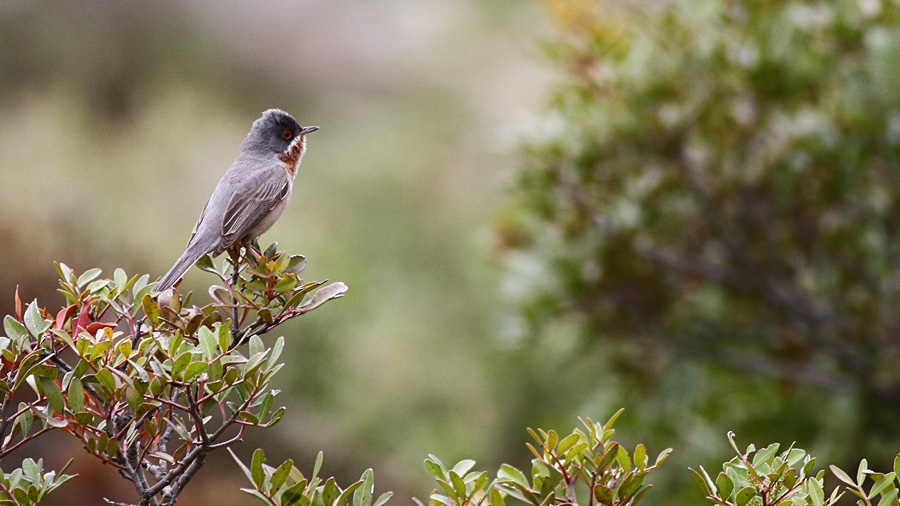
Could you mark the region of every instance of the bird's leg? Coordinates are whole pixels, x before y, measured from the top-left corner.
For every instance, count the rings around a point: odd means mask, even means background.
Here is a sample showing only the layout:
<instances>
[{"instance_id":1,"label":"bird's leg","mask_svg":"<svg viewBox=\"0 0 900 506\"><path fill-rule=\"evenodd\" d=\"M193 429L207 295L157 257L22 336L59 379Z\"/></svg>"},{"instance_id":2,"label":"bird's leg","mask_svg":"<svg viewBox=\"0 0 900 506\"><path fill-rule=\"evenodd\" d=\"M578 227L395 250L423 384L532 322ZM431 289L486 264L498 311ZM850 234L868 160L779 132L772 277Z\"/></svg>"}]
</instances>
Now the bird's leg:
<instances>
[{"instance_id":1,"label":"bird's leg","mask_svg":"<svg viewBox=\"0 0 900 506\"><path fill-rule=\"evenodd\" d=\"M254 240L248 239L242 242L244 250L253 260L251 261L249 257L247 257L248 263L252 263L255 268L262 256L262 254L259 248L258 243Z\"/></svg>"}]
</instances>

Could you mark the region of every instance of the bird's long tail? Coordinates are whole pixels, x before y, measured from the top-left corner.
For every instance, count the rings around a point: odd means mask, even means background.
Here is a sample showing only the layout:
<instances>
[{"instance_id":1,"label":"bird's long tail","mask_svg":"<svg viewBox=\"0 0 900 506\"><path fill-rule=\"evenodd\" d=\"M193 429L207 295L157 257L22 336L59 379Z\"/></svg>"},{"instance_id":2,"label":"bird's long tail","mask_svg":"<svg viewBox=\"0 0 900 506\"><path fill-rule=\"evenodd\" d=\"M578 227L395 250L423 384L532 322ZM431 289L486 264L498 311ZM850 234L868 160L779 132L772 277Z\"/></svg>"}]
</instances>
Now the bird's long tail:
<instances>
[{"instance_id":1,"label":"bird's long tail","mask_svg":"<svg viewBox=\"0 0 900 506\"><path fill-rule=\"evenodd\" d=\"M203 247L195 243L188 246L186 250L165 275L159 281L154 289L157 292L161 292L173 286L194 264L200 258L207 253Z\"/></svg>"}]
</instances>

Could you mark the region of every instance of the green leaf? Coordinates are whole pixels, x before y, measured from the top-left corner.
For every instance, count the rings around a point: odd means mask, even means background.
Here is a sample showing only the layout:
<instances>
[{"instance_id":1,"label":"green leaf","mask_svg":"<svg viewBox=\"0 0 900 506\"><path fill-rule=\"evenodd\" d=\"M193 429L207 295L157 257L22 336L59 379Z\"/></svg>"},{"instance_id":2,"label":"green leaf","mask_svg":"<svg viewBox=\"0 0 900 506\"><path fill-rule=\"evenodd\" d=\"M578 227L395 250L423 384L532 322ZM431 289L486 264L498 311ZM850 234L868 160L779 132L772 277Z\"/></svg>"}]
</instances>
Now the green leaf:
<instances>
[{"instance_id":1,"label":"green leaf","mask_svg":"<svg viewBox=\"0 0 900 506\"><path fill-rule=\"evenodd\" d=\"M61 262L57 262L55 265L62 281L71 281L75 279L74 273L72 269L65 264Z\"/></svg>"},{"instance_id":2,"label":"green leaf","mask_svg":"<svg viewBox=\"0 0 900 506\"><path fill-rule=\"evenodd\" d=\"M352 500L352 506L370 506L374 484L374 477L371 469L367 469L362 475L360 479L362 485L353 493Z\"/></svg>"},{"instance_id":3,"label":"green leaf","mask_svg":"<svg viewBox=\"0 0 900 506\"><path fill-rule=\"evenodd\" d=\"M464 476L473 468L476 463L474 460L467 459L459 462L454 466L452 470L460 477Z\"/></svg>"},{"instance_id":4,"label":"green leaf","mask_svg":"<svg viewBox=\"0 0 900 506\"><path fill-rule=\"evenodd\" d=\"M505 501L501 493L495 487L491 487L489 494L489 502L490 506L506 506Z\"/></svg>"},{"instance_id":5,"label":"green leaf","mask_svg":"<svg viewBox=\"0 0 900 506\"><path fill-rule=\"evenodd\" d=\"M68 387L67 395L68 405L69 409L74 413L80 412L84 410L84 399L85 399L83 386L81 380L76 376L72 378L72 379Z\"/></svg>"},{"instance_id":6,"label":"green leaf","mask_svg":"<svg viewBox=\"0 0 900 506\"><path fill-rule=\"evenodd\" d=\"M597 465L597 470L602 471L607 469L617 457L619 447L618 443L612 443L600 459Z\"/></svg>"},{"instance_id":7,"label":"green leaf","mask_svg":"<svg viewBox=\"0 0 900 506\"><path fill-rule=\"evenodd\" d=\"M270 480L271 488L271 492L273 495L280 489L287 479L293 467L293 460L287 460L278 467L273 473Z\"/></svg>"},{"instance_id":8,"label":"green leaf","mask_svg":"<svg viewBox=\"0 0 900 506\"><path fill-rule=\"evenodd\" d=\"M248 411L240 411L238 414L239 418L243 419L250 422L255 425L259 425L259 418L252 413Z\"/></svg>"},{"instance_id":9,"label":"green leaf","mask_svg":"<svg viewBox=\"0 0 900 506\"><path fill-rule=\"evenodd\" d=\"M251 473L251 480L258 489L262 489L264 481L264 473L262 465L265 460L264 454L261 449L256 449L253 454L250 467Z\"/></svg>"},{"instance_id":10,"label":"green leaf","mask_svg":"<svg viewBox=\"0 0 900 506\"><path fill-rule=\"evenodd\" d=\"M341 297L345 294L348 288L344 283L336 282L317 290L309 302L302 307L308 311L312 310L320 306L329 300Z\"/></svg>"},{"instance_id":11,"label":"green leaf","mask_svg":"<svg viewBox=\"0 0 900 506\"><path fill-rule=\"evenodd\" d=\"M741 451L738 448L734 440L735 434L733 431L728 431L727 434L727 438L730 444L737 455L742 455Z\"/></svg>"},{"instance_id":12,"label":"green leaf","mask_svg":"<svg viewBox=\"0 0 900 506\"><path fill-rule=\"evenodd\" d=\"M619 446L617 452L616 459L620 467L627 472L631 470L631 462L628 454L624 447Z\"/></svg>"},{"instance_id":13,"label":"green leaf","mask_svg":"<svg viewBox=\"0 0 900 506\"><path fill-rule=\"evenodd\" d=\"M218 338L218 343L220 350L224 353L228 351L230 345L231 339L230 330L230 325L223 323L219 323L214 327L216 330Z\"/></svg>"},{"instance_id":14,"label":"green leaf","mask_svg":"<svg viewBox=\"0 0 900 506\"><path fill-rule=\"evenodd\" d=\"M382 506L392 497L393 493L389 491L384 493L380 496L378 498L372 505L373 506Z\"/></svg>"},{"instance_id":15,"label":"green leaf","mask_svg":"<svg viewBox=\"0 0 900 506\"><path fill-rule=\"evenodd\" d=\"M638 444L635 449L633 457L634 462L636 466L640 470L644 470L647 464L647 460L646 449L643 444Z\"/></svg>"},{"instance_id":16,"label":"green leaf","mask_svg":"<svg viewBox=\"0 0 900 506\"><path fill-rule=\"evenodd\" d=\"M35 337L39 337L42 331L43 321L37 301L35 298L28 306L24 314L23 319L26 327L31 335Z\"/></svg>"},{"instance_id":17,"label":"green leaf","mask_svg":"<svg viewBox=\"0 0 900 506\"><path fill-rule=\"evenodd\" d=\"M442 480L436 480L443 491L447 494L448 498L455 498L457 494L452 485L448 481Z\"/></svg>"},{"instance_id":18,"label":"green leaf","mask_svg":"<svg viewBox=\"0 0 900 506\"><path fill-rule=\"evenodd\" d=\"M270 370L274 368L283 350L285 341L283 336L279 336L276 340L272 348L272 351L267 362L266 363L265 370Z\"/></svg>"},{"instance_id":19,"label":"green leaf","mask_svg":"<svg viewBox=\"0 0 900 506\"><path fill-rule=\"evenodd\" d=\"M898 489L892 487L892 489L883 494L882 497L877 506L897 506L898 502Z\"/></svg>"},{"instance_id":20,"label":"green leaf","mask_svg":"<svg viewBox=\"0 0 900 506\"><path fill-rule=\"evenodd\" d=\"M274 291L278 293L284 293L292 290L298 285L298 280L294 276L290 275L286 275L277 282L273 288Z\"/></svg>"},{"instance_id":21,"label":"green leaf","mask_svg":"<svg viewBox=\"0 0 900 506\"><path fill-rule=\"evenodd\" d=\"M281 493L280 500L282 505L293 504L305 504L309 506L309 502L308 498L305 502L302 501L307 484L307 480L300 480L300 481L289 487Z\"/></svg>"},{"instance_id":22,"label":"green leaf","mask_svg":"<svg viewBox=\"0 0 900 506\"><path fill-rule=\"evenodd\" d=\"M142 297L142 309L153 327L159 326L159 320L161 315L160 310L158 305L148 293Z\"/></svg>"},{"instance_id":23,"label":"green leaf","mask_svg":"<svg viewBox=\"0 0 900 506\"><path fill-rule=\"evenodd\" d=\"M841 481L851 486L855 487L856 485L850 477L842 470L834 465L830 465L829 467L833 474Z\"/></svg>"},{"instance_id":24,"label":"green leaf","mask_svg":"<svg viewBox=\"0 0 900 506\"><path fill-rule=\"evenodd\" d=\"M348 503L348 499L353 492L363 485L363 481L356 481L350 485L341 492L339 496L336 500L335 504L341 506L346 506Z\"/></svg>"},{"instance_id":25,"label":"green leaf","mask_svg":"<svg viewBox=\"0 0 900 506\"><path fill-rule=\"evenodd\" d=\"M339 493L335 481L333 477L329 477L326 481L323 487L322 492L322 499L325 506L332 506L335 502L339 495Z\"/></svg>"},{"instance_id":26,"label":"green leaf","mask_svg":"<svg viewBox=\"0 0 900 506\"><path fill-rule=\"evenodd\" d=\"M564 438L559 442L558 449L559 454L564 454L579 441L579 435L576 433L572 433Z\"/></svg>"},{"instance_id":27,"label":"green leaf","mask_svg":"<svg viewBox=\"0 0 900 506\"><path fill-rule=\"evenodd\" d=\"M814 506L822 506L824 499L824 493L820 483L815 479L809 479L808 482L808 488L809 494Z\"/></svg>"},{"instance_id":28,"label":"green leaf","mask_svg":"<svg viewBox=\"0 0 900 506\"><path fill-rule=\"evenodd\" d=\"M528 482L523 473L517 469L507 464L502 464L498 472L498 477L502 480L508 480L523 486L524 487L528 487Z\"/></svg>"},{"instance_id":29,"label":"green leaf","mask_svg":"<svg viewBox=\"0 0 900 506\"><path fill-rule=\"evenodd\" d=\"M126 395L126 401L129 407L133 412L137 412L138 408L139 408L143 401L143 394L138 390L132 386L128 386L125 393Z\"/></svg>"},{"instance_id":30,"label":"green leaf","mask_svg":"<svg viewBox=\"0 0 900 506\"><path fill-rule=\"evenodd\" d=\"M10 315L4 316L4 328L6 335L17 341L19 341L26 336L28 336L29 332L27 328Z\"/></svg>"},{"instance_id":31,"label":"green leaf","mask_svg":"<svg viewBox=\"0 0 900 506\"><path fill-rule=\"evenodd\" d=\"M286 409L285 407L280 407L273 413L269 422L264 427L271 427L278 423L283 417L285 413Z\"/></svg>"},{"instance_id":32,"label":"green leaf","mask_svg":"<svg viewBox=\"0 0 900 506\"><path fill-rule=\"evenodd\" d=\"M702 475L692 468L689 469L698 484L707 496L713 495L713 492L710 486Z\"/></svg>"},{"instance_id":33,"label":"green leaf","mask_svg":"<svg viewBox=\"0 0 900 506\"><path fill-rule=\"evenodd\" d=\"M33 414L31 410L25 410L17 417L14 423L19 425L21 429L23 434L28 434L31 428L33 421ZM24 407L24 403L20 403L19 407L20 411Z\"/></svg>"},{"instance_id":34,"label":"green leaf","mask_svg":"<svg viewBox=\"0 0 900 506\"><path fill-rule=\"evenodd\" d=\"M202 270L206 272L215 273L219 272L215 268L213 261L211 256L207 254L202 256L196 263L195 265Z\"/></svg>"},{"instance_id":35,"label":"green leaf","mask_svg":"<svg viewBox=\"0 0 900 506\"><path fill-rule=\"evenodd\" d=\"M723 499L727 500L731 495L734 489L734 483L732 479L724 472L720 472L716 480L716 486L718 490L718 496Z\"/></svg>"},{"instance_id":36,"label":"green leaf","mask_svg":"<svg viewBox=\"0 0 900 506\"><path fill-rule=\"evenodd\" d=\"M171 373L173 379L177 377L191 362L192 354L190 351L185 351L178 356L174 362Z\"/></svg>"},{"instance_id":37,"label":"green leaf","mask_svg":"<svg viewBox=\"0 0 900 506\"><path fill-rule=\"evenodd\" d=\"M86 291L92 293L96 293L110 285L112 281L104 279L99 279L101 280L96 280L92 282L86 287Z\"/></svg>"},{"instance_id":38,"label":"green leaf","mask_svg":"<svg viewBox=\"0 0 900 506\"><path fill-rule=\"evenodd\" d=\"M445 479L446 477L444 471L439 464L430 459L425 459L424 464L426 469L434 478L439 479Z\"/></svg>"},{"instance_id":39,"label":"green leaf","mask_svg":"<svg viewBox=\"0 0 900 506\"><path fill-rule=\"evenodd\" d=\"M191 382L194 378L207 371L209 366L207 362L200 361L190 363L185 369L183 376L183 382Z\"/></svg>"},{"instance_id":40,"label":"green leaf","mask_svg":"<svg viewBox=\"0 0 900 506\"><path fill-rule=\"evenodd\" d=\"M88 283L100 275L102 271L98 268L93 268L86 271L77 279L76 284L79 288L81 288Z\"/></svg>"},{"instance_id":41,"label":"green leaf","mask_svg":"<svg viewBox=\"0 0 900 506\"><path fill-rule=\"evenodd\" d=\"M218 344L218 337L212 330L207 327L200 327L198 334L198 338L202 354L205 360L209 360L215 356Z\"/></svg>"},{"instance_id":42,"label":"green leaf","mask_svg":"<svg viewBox=\"0 0 900 506\"><path fill-rule=\"evenodd\" d=\"M116 288L116 293L122 293L127 287L128 279L126 274L124 270L120 268L116 268L114 272L114 277Z\"/></svg>"},{"instance_id":43,"label":"green leaf","mask_svg":"<svg viewBox=\"0 0 900 506\"><path fill-rule=\"evenodd\" d=\"M864 482L866 477L866 471L868 471L867 463L867 459L862 459L858 467L857 478L857 484L861 486Z\"/></svg>"},{"instance_id":44,"label":"green leaf","mask_svg":"<svg viewBox=\"0 0 900 506\"><path fill-rule=\"evenodd\" d=\"M285 271L285 270L289 264L290 258L288 254L284 254L279 255L274 264L272 271L275 274L280 274Z\"/></svg>"},{"instance_id":45,"label":"green leaf","mask_svg":"<svg viewBox=\"0 0 900 506\"><path fill-rule=\"evenodd\" d=\"M879 494L891 486L895 478L894 472L891 472L878 478L873 485L867 496L870 499Z\"/></svg>"},{"instance_id":46,"label":"green leaf","mask_svg":"<svg viewBox=\"0 0 900 506\"><path fill-rule=\"evenodd\" d=\"M610 429L615 422L621 415L624 411L624 408L620 408L617 412L613 414L607 422L605 426L605 429Z\"/></svg>"},{"instance_id":47,"label":"green leaf","mask_svg":"<svg viewBox=\"0 0 900 506\"><path fill-rule=\"evenodd\" d=\"M274 394L273 396L274 391L268 392L262 396L262 400L258 412L260 419L264 419L268 414L271 408L273 402Z\"/></svg>"},{"instance_id":48,"label":"green leaf","mask_svg":"<svg viewBox=\"0 0 900 506\"><path fill-rule=\"evenodd\" d=\"M605 506L609 506L613 504L613 494L611 489L605 485L601 484L594 485L593 493L594 499L600 504Z\"/></svg>"},{"instance_id":49,"label":"green leaf","mask_svg":"<svg viewBox=\"0 0 900 506\"><path fill-rule=\"evenodd\" d=\"M107 369L100 369L95 375L96 378L100 383L102 385L111 391L115 391L116 385L115 380L111 372Z\"/></svg>"},{"instance_id":50,"label":"green leaf","mask_svg":"<svg viewBox=\"0 0 900 506\"><path fill-rule=\"evenodd\" d=\"M752 487L747 486L739 490L735 497L735 502L736 506L744 506L749 503L750 500L756 496L756 490Z\"/></svg>"},{"instance_id":51,"label":"green leaf","mask_svg":"<svg viewBox=\"0 0 900 506\"><path fill-rule=\"evenodd\" d=\"M264 362L268 352L264 351L251 356L248 360L244 367L243 371L245 376L247 376L251 374Z\"/></svg>"},{"instance_id":52,"label":"green leaf","mask_svg":"<svg viewBox=\"0 0 900 506\"><path fill-rule=\"evenodd\" d=\"M457 497L461 498L466 497L467 493L465 484L461 478L457 473L452 470L451 469L448 473L450 480Z\"/></svg>"},{"instance_id":53,"label":"green leaf","mask_svg":"<svg viewBox=\"0 0 900 506\"><path fill-rule=\"evenodd\" d=\"M801 471L804 476L809 476L812 469L815 463L816 458L810 458L803 466L802 471Z\"/></svg>"},{"instance_id":54,"label":"green leaf","mask_svg":"<svg viewBox=\"0 0 900 506\"><path fill-rule=\"evenodd\" d=\"M296 274L300 274L304 270L306 266L306 260L304 256L300 255L292 255L289 262L286 271Z\"/></svg>"},{"instance_id":55,"label":"green leaf","mask_svg":"<svg viewBox=\"0 0 900 506\"><path fill-rule=\"evenodd\" d=\"M556 448L558 441L558 434L553 430L551 430L547 433L545 441L543 443L544 448L548 453L552 453Z\"/></svg>"},{"instance_id":56,"label":"green leaf","mask_svg":"<svg viewBox=\"0 0 900 506\"><path fill-rule=\"evenodd\" d=\"M316 458L314 465L313 472L310 478L310 482L311 481L315 480L321 468L324 456L324 453L321 451L319 451Z\"/></svg>"},{"instance_id":57,"label":"green leaf","mask_svg":"<svg viewBox=\"0 0 900 506\"><path fill-rule=\"evenodd\" d=\"M111 341L105 340L98 342L92 346L89 356L89 361L95 362L99 359L104 358L106 352L112 345ZM105 330L100 332L105 334Z\"/></svg>"},{"instance_id":58,"label":"green leaf","mask_svg":"<svg viewBox=\"0 0 900 506\"><path fill-rule=\"evenodd\" d=\"M667 448L658 454L654 466L658 466L659 465L666 460L671 452L672 452L672 448Z\"/></svg>"},{"instance_id":59,"label":"green leaf","mask_svg":"<svg viewBox=\"0 0 900 506\"><path fill-rule=\"evenodd\" d=\"M267 308L262 308L257 311L257 316L262 320L268 323L273 323L274 320L271 309Z\"/></svg>"},{"instance_id":60,"label":"green leaf","mask_svg":"<svg viewBox=\"0 0 900 506\"><path fill-rule=\"evenodd\" d=\"M249 341L249 355L252 356L262 352L266 349L261 339L258 335L253 335Z\"/></svg>"}]
</instances>

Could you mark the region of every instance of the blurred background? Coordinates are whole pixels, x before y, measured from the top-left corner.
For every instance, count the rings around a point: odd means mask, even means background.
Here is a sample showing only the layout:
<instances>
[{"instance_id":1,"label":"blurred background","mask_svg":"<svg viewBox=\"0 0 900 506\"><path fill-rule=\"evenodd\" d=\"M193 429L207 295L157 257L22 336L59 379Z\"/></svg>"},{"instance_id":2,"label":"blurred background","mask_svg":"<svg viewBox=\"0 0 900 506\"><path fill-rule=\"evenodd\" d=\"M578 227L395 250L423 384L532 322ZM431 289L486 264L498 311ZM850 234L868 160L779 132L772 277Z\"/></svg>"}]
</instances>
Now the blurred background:
<instances>
[{"instance_id":1,"label":"blurred background","mask_svg":"<svg viewBox=\"0 0 900 506\"><path fill-rule=\"evenodd\" d=\"M825 462L852 468L863 457L883 469L900 448L895 422L900 400L898 298L900 93L893 84L900 69L900 20L895 3L867 0L838 3L729 1L497 0L259 1L162 0L157 2L4 0L0 5L0 312L11 313L16 284L24 301L60 304L53 262L159 276L178 258L203 205L260 111L277 106L322 129L312 135L289 208L262 241L308 257L307 277L346 282L347 297L284 327L286 365L276 382L289 413L266 437L252 431L236 451L246 459L260 445L272 462L290 458L307 471L319 450L325 451L324 471L347 483L374 467L377 493L393 489L396 504L427 497L432 487L421 463L430 452L448 463L470 457L487 470L504 462L527 466L526 426L570 432L580 416L604 421L620 407L628 409L616 424L623 444L675 449L642 504L696 504L702 497L686 466L714 468L730 456L725 431L736 430L739 444L798 443ZM103 496L126 503L134 499L130 484L85 456L77 443L51 435L31 447L57 468L72 456L78 478L50 497L48 504L97 504ZM210 460L181 497L179 504L254 504L237 493L245 478L226 454ZM210 277L194 268L181 286L204 298Z\"/></svg>"}]
</instances>

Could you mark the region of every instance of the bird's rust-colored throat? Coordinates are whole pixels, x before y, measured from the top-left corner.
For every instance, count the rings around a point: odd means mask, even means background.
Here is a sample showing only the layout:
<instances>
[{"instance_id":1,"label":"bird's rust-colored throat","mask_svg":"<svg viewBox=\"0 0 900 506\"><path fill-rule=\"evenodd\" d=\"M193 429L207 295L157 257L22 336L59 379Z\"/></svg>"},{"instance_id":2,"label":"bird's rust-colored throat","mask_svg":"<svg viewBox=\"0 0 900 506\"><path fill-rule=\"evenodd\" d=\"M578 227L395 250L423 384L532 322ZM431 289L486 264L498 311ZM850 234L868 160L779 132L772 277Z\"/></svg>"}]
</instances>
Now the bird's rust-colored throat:
<instances>
[{"instance_id":1,"label":"bird's rust-colored throat","mask_svg":"<svg viewBox=\"0 0 900 506\"><path fill-rule=\"evenodd\" d=\"M288 149L278 155L279 159L283 162L287 171L292 178L296 175L297 169L306 150L306 135L300 135L289 145Z\"/></svg>"}]
</instances>

